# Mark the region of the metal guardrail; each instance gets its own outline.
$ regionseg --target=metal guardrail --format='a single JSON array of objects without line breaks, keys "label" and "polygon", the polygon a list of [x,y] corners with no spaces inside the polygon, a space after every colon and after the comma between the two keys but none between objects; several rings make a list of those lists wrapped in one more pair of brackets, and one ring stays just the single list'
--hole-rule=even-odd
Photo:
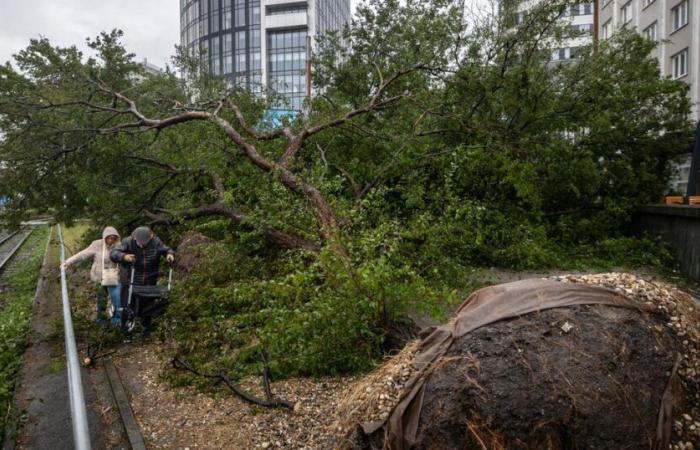
[{"label": "metal guardrail", "polygon": [[73,326],[65,272],[62,266],[65,260],[65,252],[61,226],[59,223],[58,228],[58,235],[60,244],[61,280],[61,284],[63,311],[66,354],[69,391],[74,443],[74,447],[79,450],[89,450],[91,449],[85,399],[81,377],[80,365],[79,363],[76,343]]}]

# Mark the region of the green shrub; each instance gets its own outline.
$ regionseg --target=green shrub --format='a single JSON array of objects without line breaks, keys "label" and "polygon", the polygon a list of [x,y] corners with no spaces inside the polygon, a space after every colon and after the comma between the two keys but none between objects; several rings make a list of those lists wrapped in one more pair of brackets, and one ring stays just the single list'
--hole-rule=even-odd
[{"label": "green shrub", "polygon": [[409,306],[421,309],[450,297],[454,293],[430,287],[427,282],[407,265],[400,267],[393,265],[390,255],[380,255],[359,265],[351,272],[336,258],[329,253],[324,253],[310,265],[292,254],[286,255],[284,263],[277,262],[278,273],[271,274],[270,265],[258,257],[242,256],[237,246],[219,243],[204,248],[205,256],[185,282],[179,284],[174,293],[166,328],[174,339],[182,355],[211,370],[224,368],[237,376],[259,372],[262,351],[267,353],[272,375],[276,377],[329,374],[367,370],[381,357],[381,345],[389,326],[404,317]]}]

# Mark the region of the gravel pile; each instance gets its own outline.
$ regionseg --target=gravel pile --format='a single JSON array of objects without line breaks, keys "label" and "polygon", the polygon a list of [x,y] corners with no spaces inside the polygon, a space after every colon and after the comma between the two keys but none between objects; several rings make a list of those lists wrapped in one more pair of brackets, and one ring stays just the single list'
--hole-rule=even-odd
[{"label": "gravel pile", "polygon": [[353,430],[359,422],[370,422],[386,420],[393,406],[397,403],[407,381],[416,370],[411,363],[414,355],[418,351],[419,340],[415,340],[407,344],[401,352],[387,361],[352,387],[340,403],[337,413],[337,420],[334,426],[337,435],[344,435]]}]

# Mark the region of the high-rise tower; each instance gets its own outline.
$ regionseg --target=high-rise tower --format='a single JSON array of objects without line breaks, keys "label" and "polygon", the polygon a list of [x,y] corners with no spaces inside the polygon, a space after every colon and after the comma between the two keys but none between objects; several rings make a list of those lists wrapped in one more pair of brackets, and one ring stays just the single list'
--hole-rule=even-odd
[{"label": "high-rise tower", "polygon": [[338,30],[351,19],[351,0],[310,0],[306,1],[282,0],[180,0],[181,26],[181,42],[193,55],[201,51],[208,60],[211,71],[234,83],[259,93],[264,85],[284,95],[290,108],[299,109],[305,97],[310,93],[309,72],[309,61],[316,37],[330,30]]}]

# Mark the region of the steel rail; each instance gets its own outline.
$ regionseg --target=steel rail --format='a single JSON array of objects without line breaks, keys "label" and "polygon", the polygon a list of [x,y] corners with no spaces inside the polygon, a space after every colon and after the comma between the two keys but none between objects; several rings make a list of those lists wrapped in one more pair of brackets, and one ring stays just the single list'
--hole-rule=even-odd
[{"label": "steel rail", "polygon": [[74,448],[81,450],[91,450],[86,405],[81,376],[81,371],[79,363],[76,343],[73,326],[65,272],[63,265],[65,261],[65,251],[61,225],[58,223],[58,235],[60,247],[60,260],[61,266],[60,270],[63,311],[65,341],[69,390],[74,443]]},{"label": "steel rail", "polygon": [[6,242],[20,232],[22,229],[15,231],[12,233],[2,238],[0,238],[0,245],[4,244]]},{"label": "steel rail", "polygon": [[[12,258],[16,254],[20,248],[33,232],[33,229],[30,230],[19,242],[1,262],[0,260],[0,270],[2,270],[5,266]],[[0,244],[1,245],[8,241],[9,237],[3,240]],[[13,233],[10,237],[15,236],[20,231],[16,231],[18,232]]]}]

